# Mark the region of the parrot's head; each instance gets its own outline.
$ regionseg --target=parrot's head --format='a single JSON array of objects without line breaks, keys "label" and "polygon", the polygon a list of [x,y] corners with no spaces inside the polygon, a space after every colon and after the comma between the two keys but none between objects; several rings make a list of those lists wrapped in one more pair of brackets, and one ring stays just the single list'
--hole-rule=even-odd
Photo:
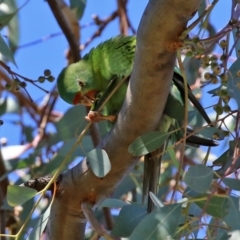
[{"label": "parrot's head", "polygon": [[93,76],[91,66],[87,61],[82,60],[78,62],[70,65],[62,70],[62,71],[59,75],[57,81],[57,85],[60,96],[63,100],[70,104],[82,104],[86,106],[92,106],[93,103],[98,92],[94,87],[93,82]]}]

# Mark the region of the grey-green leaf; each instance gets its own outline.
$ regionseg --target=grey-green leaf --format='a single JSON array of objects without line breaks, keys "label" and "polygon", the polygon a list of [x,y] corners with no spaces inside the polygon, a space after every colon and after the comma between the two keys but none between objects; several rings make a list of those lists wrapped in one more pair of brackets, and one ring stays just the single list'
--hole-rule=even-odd
[{"label": "grey-green leaf", "polygon": [[218,139],[216,140],[223,140],[225,138],[226,134],[226,132],[221,129],[214,127],[206,127],[197,132],[199,134],[206,138],[212,138],[214,134],[215,135],[218,135]]},{"label": "grey-green leaf", "polygon": [[8,98],[1,98],[0,101],[0,116],[6,113],[18,113],[19,109],[20,109],[19,104],[16,100],[10,97],[6,97]]},{"label": "grey-green leaf", "polygon": [[66,140],[71,139],[75,137],[79,134],[80,134],[86,124],[84,117],[86,114],[86,110],[84,106],[80,105],[76,105],[76,106],[70,108],[59,121],[54,123],[54,125],[56,128],[57,132],[50,141],[55,143],[59,141],[59,139],[62,140]]},{"label": "grey-green leaf", "polygon": [[159,208],[164,207],[164,205],[160,200],[159,198],[158,200],[158,198],[154,193],[150,191],[149,194],[151,199],[156,207]]},{"label": "grey-green leaf", "polygon": [[227,215],[229,210],[228,211],[229,205],[229,200],[228,196],[214,196],[216,195],[211,196],[206,194],[202,194],[197,197],[201,198],[204,197],[208,198],[204,201],[197,201],[195,202],[198,206],[206,211],[206,213],[214,217],[218,218],[222,218]]},{"label": "grey-green leaf", "polygon": [[126,205],[130,205],[126,202],[118,199],[111,198],[107,198],[97,207],[102,207],[117,208],[121,208]]},{"label": "grey-green leaf", "polygon": [[13,185],[9,185],[7,189],[7,200],[9,204],[9,205],[14,206],[21,205],[27,201],[35,196],[37,192],[36,190],[26,187]]},{"label": "grey-green leaf", "polygon": [[138,205],[126,205],[128,206],[124,206],[120,212],[118,217],[117,218],[114,227],[112,231],[112,235],[122,237],[129,237],[134,229],[147,214],[146,210],[147,209],[143,207]]},{"label": "grey-green leaf", "polygon": [[182,204],[171,204],[158,209],[147,215],[134,230],[131,236],[130,235],[130,240],[137,240],[141,239],[150,240],[154,240],[158,239],[159,240],[174,239],[174,236],[179,223],[180,218],[182,209]]},{"label": "grey-green leaf", "polygon": [[50,214],[51,206],[49,206],[44,213],[44,214],[41,215],[37,222],[35,226],[28,237],[27,240],[33,240],[40,239],[41,237],[41,235],[45,228],[47,224],[48,220]]},{"label": "grey-green leaf", "polygon": [[208,214],[214,217],[218,218],[222,218],[228,214],[229,202],[229,197],[226,195],[215,195],[209,194],[203,193],[205,194],[200,194],[189,187],[188,186],[184,192],[184,197],[186,197],[192,200],[195,200],[195,204],[199,206],[202,209]]},{"label": "grey-green leaf", "polygon": [[238,197],[230,196],[229,199],[229,206],[227,214],[223,219],[228,226],[231,230],[240,230],[240,208],[239,199]]},{"label": "grey-green leaf", "polygon": [[187,185],[197,192],[202,193],[206,192],[208,190],[211,183],[213,179],[213,170],[203,165],[197,165],[195,166],[190,166],[184,177],[184,180]]},{"label": "grey-green leaf", "polygon": [[16,67],[17,66],[12,52],[8,46],[3,39],[1,35],[0,36],[0,53],[13,63]]},{"label": "grey-green leaf", "polygon": [[240,191],[240,181],[239,179],[227,178],[223,178],[223,180],[222,180],[224,184],[228,186],[230,188],[235,190]]},{"label": "grey-green leaf", "polygon": [[88,161],[93,172],[97,177],[101,178],[107,175],[111,168],[111,164],[107,154],[105,150],[101,149],[94,149],[88,153],[87,156],[87,161]]},{"label": "grey-green leaf", "polygon": [[161,132],[157,131],[153,131],[155,132],[150,132],[143,135],[139,137],[129,146],[128,150],[132,155],[137,156],[141,156],[154,151],[160,147],[167,139],[170,135],[171,133],[168,132],[166,133]]},{"label": "grey-green leaf", "polygon": [[17,12],[18,11],[11,12],[13,13],[8,13],[1,10],[0,11],[0,29],[1,29],[8,24],[9,21],[14,17]]},{"label": "grey-green leaf", "polygon": [[239,78],[237,78],[237,72],[239,71],[240,67],[240,58],[238,58],[232,65],[229,69],[230,76],[232,76],[228,81],[227,89],[231,97],[232,97],[236,100],[238,107],[239,110],[240,108],[240,90],[237,85],[240,81],[239,82]]},{"label": "grey-green leaf", "polygon": [[71,9],[73,9],[75,11],[76,15],[79,20],[81,19],[85,9],[86,5],[86,0],[70,0],[70,5]]}]

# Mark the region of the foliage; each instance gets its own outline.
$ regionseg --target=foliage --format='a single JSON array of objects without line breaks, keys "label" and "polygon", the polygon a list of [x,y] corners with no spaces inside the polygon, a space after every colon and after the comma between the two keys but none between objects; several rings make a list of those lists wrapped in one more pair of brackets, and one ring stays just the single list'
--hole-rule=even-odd
[{"label": "foliage", "polygon": [[[141,160],[119,185],[111,197],[101,203],[96,211],[96,216],[102,223],[104,218],[110,217],[115,224],[107,226],[112,235],[132,239],[196,239],[204,236],[208,239],[237,239],[240,230],[239,183],[239,171],[240,165],[238,137],[239,133],[240,79],[239,38],[240,34],[239,3],[232,1],[232,12],[228,23],[217,33],[211,15],[218,3],[214,0],[211,7],[207,8],[206,1],[202,2],[197,14],[198,23],[190,25],[183,39],[183,47],[179,51],[183,60],[181,71],[185,73],[188,81],[197,96],[203,94],[205,102],[209,101],[208,106],[214,125],[208,129],[200,116],[189,107],[188,116],[189,124],[194,127],[195,132],[206,137],[222,140],[223,144],[216,151],[212,149],[187,147],[186,150],[181,149],[180,143],[170,142],[165,152],[159,182],[159,191],[157,195],[150,194],[156,207],[152,213],[147,214],[146,205],[141,205],[142,191],[143,162]],[[50,211],[53,187],[49,193],[44,187],[38,191],[18,185],[25,183],[29,180],[50,175],[54,176],[51,183],[63,170],[67,170],[85,157],[96,178],[104,178],[111,169],[111,161],[104,150],[95,147],[93,134],[88,130],[83,137],[81,133],[85,128],[84,122],[85,110],[84,106],[74,106],[64,113],[53,111],[58,97],[56,90],[50,91],[44,104],[40,106],[31,100],[30,94],[26,90],[26,81],[42,89],[46,80],[53,84],[54,78],[47,68],[39,79],[33,80],[12,71],[8,66],[8,60],[15,64],[14,53],[18,45],[19,21],[17,12],[22,10],[16,7],[16,2],[12,0],[0,2],[0,18],[1,28],[9,33],[7,42],[2,35],[0,36],[1,68],[1,90],[7,94],[2,96],[0,103],[0,114],[2,118],[10,113],[21,119],[18,123],[22,136],[18,145],[7,146],[1,141],[0,170],[0,203],[2,216],[6,216],[4,225],[16,239],[37,239],[44,231]],[[98,16],[93,16],[93,23],[97,28],[88,41],[82,44],[82,50],[92,43],[114,19],[118,17],[120,21],[120,33],[125,34],[130,29],[134,35],[135,31],[130,22],[126,9],[128,1],[118,1],[117,9],[106,19],[102,19]],[[170,133],[149,132],[135,140],[129,147],[129,153],[135,156],[141,156],[157,149],[168,138]],[[80,21],[85,9],[86,1],[72,0],[67,8],[72,9],[72,17]],[[101,137],[107,134],[106,123],[99,123]],[[31,124],[21,118],[24,112],[30,115]],[[95,233],[91,228],[86,234],[86,239],[91,239]],[[207,92],[199,88],[200,84],[211,88]],[[36,217],[31,217],[33,210],[37,210]],[[4,11],[3,5],[8,5],[8,10]],[[7,187],[8,181],[16,183]],[[104,216],[102,209],[109,209]],[[13,178],[13,173],[20,174]],[[224,144],[228,148],[221,149]],[[21,209],[15,205],[22,205]],[[29,229],[33,229],[29,236]],[[0,230],[5,234],[5,229]],[[181,67],[181,57],[179,63]],[[21,228],[23,223],[25,228]]]}]

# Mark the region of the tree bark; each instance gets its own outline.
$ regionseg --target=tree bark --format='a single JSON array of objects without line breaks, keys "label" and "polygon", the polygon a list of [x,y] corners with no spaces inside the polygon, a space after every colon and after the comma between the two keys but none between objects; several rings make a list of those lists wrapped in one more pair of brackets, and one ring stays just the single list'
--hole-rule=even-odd
[{"label": "tree bark", "polygon": [[81,202],[86,202],[90,203],[95,207],[114,190],[124,177],[139,160],[128,153],[128,147],[136,138],[145,133],[156,129],[163,112],[171,83],[176,56],[174,49],[176,45],[178,37],[185,28],[188,21],[198,9],[201,0],[194,0],[190,1],[182,0],[150,0],[143,14],[137,36],[137,46],[133,70],[124,103],[116,123],[111,131],[102,141],[98,147],[105,149],[111,161],[112,169],[105,177],[101,179],[95,176],[85,160],[67,172],[63,173],[51,211],[49,222],[49,226],[48,235],[49,239],[68,239],[75,240],[84,239],[85,219],[81,210]]}]

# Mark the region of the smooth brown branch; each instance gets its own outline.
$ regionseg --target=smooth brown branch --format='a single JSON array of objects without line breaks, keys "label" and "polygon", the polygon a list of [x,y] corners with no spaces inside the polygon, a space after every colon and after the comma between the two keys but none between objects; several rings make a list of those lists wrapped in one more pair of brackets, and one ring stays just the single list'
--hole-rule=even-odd
[{"label": "smooth brown branch", "polygon": [[98,234],[98,235],[102,236],[107,240],[119,240],[122,238],[118,238],[110,235],[107,231],[99,222],[94,215],[94,213],[92,209],[92,205],[86,202],[82,202],[81,204],[81,208],[84,214],[84,215],[89,222],[92,227]]},{"label": "smooth brown branch", "polygon": [[118,8],[118,12],[120,23],[120,30],[121,34],[126,35],[128,35],[128,29],[129,27],[127,18],[127,14],[126,7],[127,1],[125,0],[117,0]]},{"label": "smooth brown branch", "polygon": [[66,4],[62,1],[53,0],[49,0],[47,1],[54,16],[59,25],[63,32],[67,40],[70,47],[71,53],[72,59],[73,57],[73,62],[77,62],[80,60],[79,47],[79,27],[78,22],[76,18],[72,13]]}]

